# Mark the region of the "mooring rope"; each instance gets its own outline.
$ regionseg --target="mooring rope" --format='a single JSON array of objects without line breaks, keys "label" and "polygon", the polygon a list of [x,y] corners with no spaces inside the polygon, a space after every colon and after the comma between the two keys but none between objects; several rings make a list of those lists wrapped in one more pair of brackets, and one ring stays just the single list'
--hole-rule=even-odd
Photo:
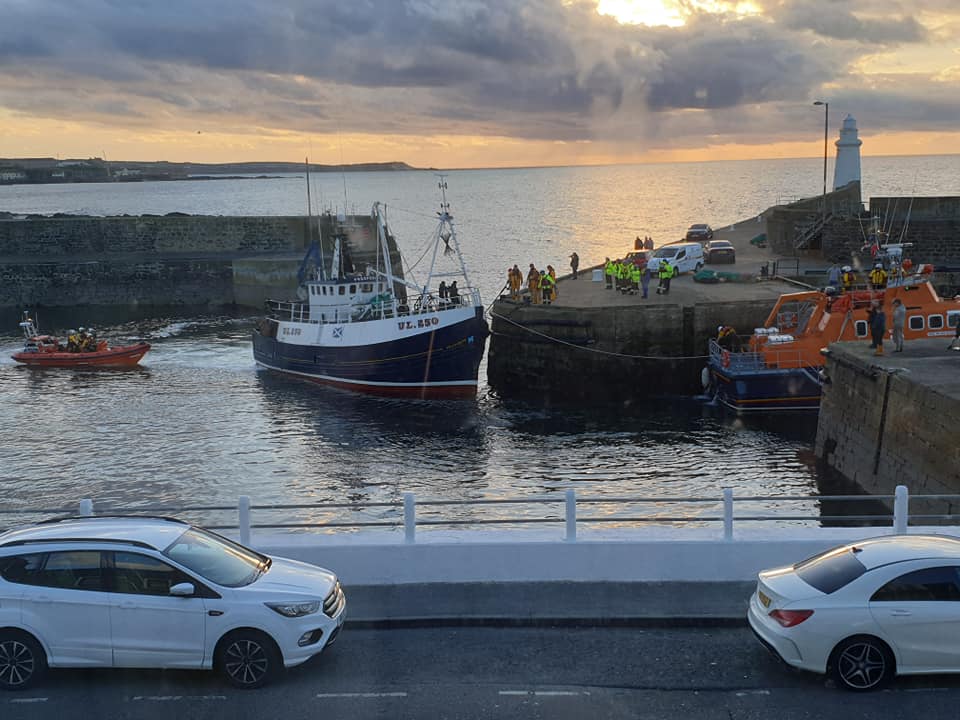
[{"label": "mooring rope", "polygon": [[587,351],[604,355],[629,359],[658,360],[664,361],[687,360],[699,360],[709,358],[709,355],[684,356],[658,356],[636,355],[627,354],[609,351],[588,347],[553,337],[517,322],[505,316],[489,311],[491,317],[498,318],[518,327],[535,335],[537,335],[556,343]]}]

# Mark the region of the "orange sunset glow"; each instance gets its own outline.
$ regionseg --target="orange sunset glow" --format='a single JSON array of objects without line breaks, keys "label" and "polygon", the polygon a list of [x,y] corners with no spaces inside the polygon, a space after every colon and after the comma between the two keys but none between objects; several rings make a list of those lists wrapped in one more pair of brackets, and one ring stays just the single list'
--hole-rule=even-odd
[{"label": "orange sunset glow", "polygon": [[181,0],[135,12],[81,0],[69,5],[40,0],[10,6],[0,40],[5,53],[0,69],[0,157],[105,157],[111,160],[156,160],[204,162],[299,161],[306,155],[327,164],[400,161],[419,167],[484,167],[686,161],[819,156],[822,147],[823,113],[812,101],[829,100],[832,136],[847,112],[857,117],[867,155],[960,153],[960,101],[954,91],[960,74],[960,10],[941,0],[920,0],[908,16],[878,0],[623,0],[401,4],[385,0],[335,13],[284,11],[285,3],[253,3],[251,16],[224,21],[215,1],[198,10]]}]

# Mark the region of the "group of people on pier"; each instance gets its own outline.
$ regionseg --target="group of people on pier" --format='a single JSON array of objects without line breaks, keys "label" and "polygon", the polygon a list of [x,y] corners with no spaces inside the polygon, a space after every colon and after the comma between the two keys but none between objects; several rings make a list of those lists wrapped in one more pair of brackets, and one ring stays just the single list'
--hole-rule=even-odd
[{"label": "group of people on pier", "polygon": [[[620,259],[612,260],[608,257],[605,262],[604,271],[606,289],[615,289],[621,293],[634,295],[642,293],[642,298],[648,298],[650,280],[654,273],[650,269],[646,259]],[[675,269],[666,258],[662,258],[656,273],[659,281],[656,294],[668,294],[671,280],[676,274]]]},{"label": "group of people on pier", "polygon": [[557,299],[557,279],[556,272],[552,265],[547,265],[546,270],[538,270],[534,263],[530,263],[525,282],[523,274],[516,263],[512,268],[508,268],[507,286],[510,293],[510,299],[519,302],[521,298],[521,293],[525,283],[530,295],[530,303],[535,304],[551,304]]}]

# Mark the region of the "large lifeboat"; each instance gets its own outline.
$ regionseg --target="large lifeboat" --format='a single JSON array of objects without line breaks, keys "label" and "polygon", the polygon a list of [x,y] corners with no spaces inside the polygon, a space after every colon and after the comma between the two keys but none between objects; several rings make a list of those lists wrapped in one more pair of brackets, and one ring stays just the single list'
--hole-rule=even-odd
[{"label": "large lifeboat", "polygon": [[26,312],[20,325],[25,335],[24,348],[11,356],[17,362],[36,367],[131,367],[137,365],[150,348],[149,343],[143,342],[131,345],[110,347],[106,340],[98,340],[95,349],[86,351],[71,351],[54,336],[39,334],[36,325]]},{"label": "large lifeboat", "polygon": [[[735,336],[732,342],[710,341],[707,380],[713,384],[718,400],[735,411],[814,410],[819,409],[824,361],[821,349],[836,341],[866,341],[870,339],[869,310],[875,304],[884,308],[887,320],[886,338],[891,337],[893,301],[898,298],[906,309],[905,340],[954,336],[960,323],[960,298],[940,298],[928,277],[933,266],[922,265],[915,276],[897,279],[885,289],[857,288],[842,294],[823,289],[781,295],[762,328],[756,328],[751,336]],[[911,267],[904,261],[904,269]]]}]

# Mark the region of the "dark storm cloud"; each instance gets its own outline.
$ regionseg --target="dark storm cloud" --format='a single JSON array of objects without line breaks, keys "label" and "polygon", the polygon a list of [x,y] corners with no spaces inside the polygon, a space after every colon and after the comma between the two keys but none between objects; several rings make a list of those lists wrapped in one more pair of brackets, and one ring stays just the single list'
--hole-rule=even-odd
[{"label": "dark storm cloud", "polygon": [[[701,12],[680,28],[624,26],[597,14],[591,0],[164,0],[0,0],[0,106],[41,114],[45,108],[73,107],[77,117],[188,114],[194,119],[227,115],[241,123],[315,132],[338,130],[349,121],[349,131],[418,134],[474,133],[545,139],[637,139],[739,132],[738,108],[768,120],[780,104],[807,104],[829,83],[832,101],[845,92],[853,99],[858,84],[847,76],[850,66],[874,45],[921,41],[929,34],[908,10],[948,8],[953,0],[917,0],[908,7],[893,0],[755,0],[769,7],[763,18],[737,18]],[[901,94],[881,88],[871,94],[878,109],[901,100]],[[934,102],[922,122],[939,126],[944,111]],[[666,122],[674,110],[712,111]]]},{"label": "dark storm cloud", "polygon": [[852,10],[853,3],[834,0],[793,0],[784,5],[777,14],[786,27],[795,30],[809,30],[824,37],[856,41],[862,43],[893,44],[922,41],[927,35],[927,30],[910,14],[896,12],[894,8],[887,7],[883,18],[858,17]]}]

